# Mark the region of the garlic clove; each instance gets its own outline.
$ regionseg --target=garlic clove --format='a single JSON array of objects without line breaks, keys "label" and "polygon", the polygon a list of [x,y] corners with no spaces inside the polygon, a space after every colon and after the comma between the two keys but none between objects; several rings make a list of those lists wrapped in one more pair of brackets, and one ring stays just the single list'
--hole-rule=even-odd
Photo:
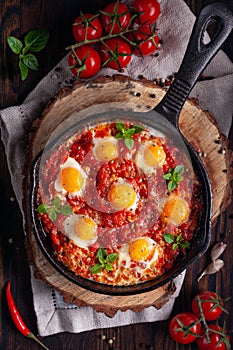
[{"label": "garlic clove", "polygon": [[209,264],[206,268],[201,274],[197,281],[199,282],[204,275],[214,274],[220,270],[221,270],[221,269],[224,265],[224,261],[220,259],[218,259],[214,261]]},{"label": "garlic clove", "polygon": [[213,262],[218,259],[225,250],[227,246],[227,245],[222,242],[218,242],[220,243],[215,244],[212,249],[211,252],[211,258]]}]

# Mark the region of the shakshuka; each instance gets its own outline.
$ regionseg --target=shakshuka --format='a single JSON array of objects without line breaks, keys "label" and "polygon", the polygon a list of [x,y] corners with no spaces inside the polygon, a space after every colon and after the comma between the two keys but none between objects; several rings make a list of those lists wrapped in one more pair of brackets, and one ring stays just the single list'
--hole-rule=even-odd
[{"label": "shakshuka", "polygon": [[46,160],[43,165],[41,180],[39,185],[37,214],[46,234],[50,237],[52,248],[59,261],[75,274],[100,283],[119,286],[138,284],[157,277],[165,273],[181,258],[185,256],[195,231],[197,230],[202,209],[201,186],[193,171],[186,153],[180,149],[165,135],[143,125],[134,125],[131,121],[123,120],[93,125],[67,139],[54,149],[47,150]]}]

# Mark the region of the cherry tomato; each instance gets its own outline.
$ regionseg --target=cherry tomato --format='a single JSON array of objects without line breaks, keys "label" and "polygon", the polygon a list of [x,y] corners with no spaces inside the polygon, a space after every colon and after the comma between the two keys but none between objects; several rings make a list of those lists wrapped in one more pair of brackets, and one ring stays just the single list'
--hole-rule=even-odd
[{"label": "cherry tomato", "polygon": [[85,40],[83,39],[91,40],[100,38],[103,32],[101,23],[99,19],[95,15],[91,14],[87,13],[89,14],[83,14],[77,17],[74,22],[72,27],[73,31],[73,35],[76,41],[81,42]]},{"label": "cherry tomato", "polygon": [[200,317],[200,313],[197,300],[197,297],[199,297],[201,301],[201,305],[205,319],[208,321],[214,320],[216,319],[222,314],[224,305],[222,301],[221,302],[221,297],[217,296],[218,295],[214,292],[209,291],[205,291],[196,295],[192,302],[192,310],[194,314],[198,317]]},{"label": "cherry tomato", "polygon": [[[154,35],[150,27],[146,25],[143,25],[136,30],[130,33],[129,38],[131,40],[136,43],[137,43],[137,47],[135,47],[133,53],[138,56],[146,56],[151,54],[155,52],[158,47],[159,41],[158,35],[155,32]],[[148,40],[152,35],[154,36],[152,39]]]},{"label": "cherry tomato", "polygon": [[75,50],[70,53],[68,60],[70,68],[74,75],[78,76],[77,75],[81,78],[88,78],[92,77],[98,73],[101,67],[101,59],[99,54],[96,50],[91,47],[87,45],[86,45],[73,49]]},{"label": "cherry tomato", "polygon": [[130,15],[128,7],[124,4],[120,2],[112,2],[105,7],[102,12],[101,19],[102,24],[105,31],[108,33],[116,34],[121,32],[125,30],[129,24],[130,23],[131,15]]},{"label": "cherry tomato", "polygon": [[135,22],[141,24],[148,24],[146,25],[152,24],[156,21],[160,14],[160,5],[158,1],[156,0],[135,0],[132,5],[132,7],[136,10],[139,15]]},{"label": "cherry tomato", "polygon": [[[226,333],[224,329],[217,325],[213,324],[212,324],[208,326],[208,327],[210,331],[209,332],[210,343],[209,344],[207,340],[203,329],[200,334],[202,336],[197,339],[197,343],[199,350],[226,350],[231,349],[229,341],[231,341],[229,337]],[[213,331],[215,331],[222,334],[218,334]]]},{"label": "cherry tomato", "polygon": [[127,42],[122,39],[116,38],[113,38],[106,40],[104,45],[101,46],[100,53],[102,61],[103,64],[108,67],[113,69],[118,70],[127,66],[131,59],[132,54],[131,49],[131,48]]},{"label": "cherry tomato", "polygon": [[188,344],[196,340],[201,330],[201,326],[200,322],[196,316],[191,313],[187,312],[183,312],[178,314],[171,319],[169,326],[169,331],[171,336],[173,340],[180,344]]}]

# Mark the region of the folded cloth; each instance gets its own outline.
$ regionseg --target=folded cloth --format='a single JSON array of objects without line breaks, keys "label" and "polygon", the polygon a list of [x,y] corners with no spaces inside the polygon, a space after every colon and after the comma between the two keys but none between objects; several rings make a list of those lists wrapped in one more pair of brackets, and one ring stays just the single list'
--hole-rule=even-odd
[{"label": "folded cloth", "polygon": [[[138,313],[130,311],[122,312],[118,311],[116,315],[111,319],[101,313],[97,313],[89,307],[78,307],[64,302],[59,294],[44,283],[35,279],[32,271],[31,278],[34,304],[37,320],[39,334],[43,336],[65,331],[74,332],[80,332],[93,329],[118,326],[132,323],[147,322],[167,319],[172,309],[174,302],[181,288],[185,273],[177,277],[174,281],[176,285],[176,292],[160,310],[150,307]],[[68,67],[66,56],[36,87],[20,106],[10,107],[0,111],[1,135],[3,141],[13,188],[23,216],[22,203],[23,194],[22,187],[23,175],[22,170],[24,166],[26,149],[25,136],[31,124],[41,113],[46,104],[58,91],[62,87],[68,84],[73,77]],[[163,42],[158,57],[154,56],[144,58],[134,57],[123,73],[135,79],[142,75],[146,78],[152,80],[168,77],[178,70],[183,57],[195,18],[183,0],[161,0],[161,15],[157,23],[159,34]],[[216,118],[223,134],[228,135],[232,120],[233,110],[233,64],[221,50],[208,66],[204,73],[210,80],[199,81],[191,93],[191,97],[197,97],[201,107],[210,111]],[[111,75],[115,72],[107,68],[101,69],[101,74]]]}]

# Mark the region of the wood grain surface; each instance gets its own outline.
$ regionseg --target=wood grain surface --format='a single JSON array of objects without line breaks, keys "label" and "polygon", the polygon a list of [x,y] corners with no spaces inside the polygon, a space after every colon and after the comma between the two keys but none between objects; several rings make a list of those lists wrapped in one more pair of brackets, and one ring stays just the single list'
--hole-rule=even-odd
[{"label": "wood grain surface", "polygon": [[[103,7],[110,0],[100,1],[90,0],[86,1],[78,0],[51,0],[47,1],[37,0],[0,0],[0,45],[1,49],[0,64],[0,108],[19,104],[45,75],[64,57],[66,45],[72,42],[71,24],[80,9],[88,11]],[[15,328],[10,318],[6,305],[4,293],[5,284],[7,280],[12,280],[12,291],[19,309],[25,321],[35,334],[37,331],[36,319],[33,307],[30,279],[30,273],[24,243],[24,235],[22,229],[22,221],[18,206],[14,198],[6,163],[3,146],[1,144],[0,161],[0,184],[1,216],[0,285],[1,308],[0,317],[0,349],[7,350],[41,349],[39,345],[23,337]],[[52,350],[82,350],[86,349],[101,350],[109,349],[130,350],[152,349],[157,350],[196,350],[196,344],[178,346],[170,338],[168,332],[168,321],[163,322],[131,325],[109,329],[101,329],[79,334],[62,333],[47,337],[42,340]],[[204,278],[198,284],[195,278],[210,260],[209,251],[189,268],[179,297],[176,301],[172,315],[178,312],[190,309],[191,299],[198,290],[217,290],[224,298],[233,294],[232,254],[233,248],[232,233],[233,229],[233,203],[219,217],[212,235],[211,247],[216,241],[225,241],[228,245],[227,249],[223,256],[225,267],[220,273]],[[7,35],[14,35],[21,38],[30,30],[37,27],[46,28],[50,31],[50,41],[46,54],[42,53],[38,55],[40,66],[39,71],[31,74],[26,81],[22,82],[19,75],[16,56],[12,55],[6,43]],[[204,5],[216,0],[185,0],[196,15]],[[224,317],[228,329],[232,328],[233,320],[233,298],[227,305],[228,314],[221,319],[221,325]],[[233,60],[232,33],[223,48]],[[229,5],[233,11],[233,1],[221,0]],[[108,339],[115,339],[112,347],[108,342]],[[229,138],[233,140],[233,130]]]}]

